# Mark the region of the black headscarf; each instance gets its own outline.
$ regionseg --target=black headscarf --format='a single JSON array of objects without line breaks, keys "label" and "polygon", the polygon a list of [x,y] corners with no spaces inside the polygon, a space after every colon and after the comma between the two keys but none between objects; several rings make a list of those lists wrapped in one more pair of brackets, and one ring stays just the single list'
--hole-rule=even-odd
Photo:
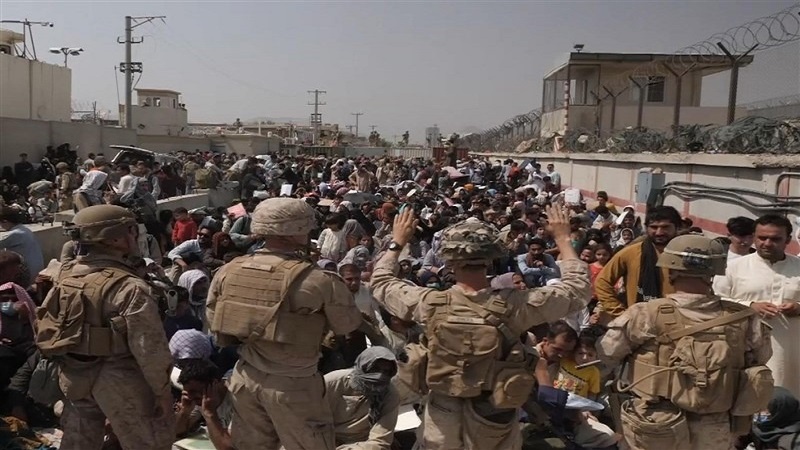
[{"label": "black headscarf", "polygon": [[768,410],[770,414],[770,418],[763,422],[755,424],[753,428],[753,435],[763,444],[777,443],[783,436],[800,434],[800,401],[792,395],[790,391],[782,387],[775,386],[772,399],[768,405]]}]

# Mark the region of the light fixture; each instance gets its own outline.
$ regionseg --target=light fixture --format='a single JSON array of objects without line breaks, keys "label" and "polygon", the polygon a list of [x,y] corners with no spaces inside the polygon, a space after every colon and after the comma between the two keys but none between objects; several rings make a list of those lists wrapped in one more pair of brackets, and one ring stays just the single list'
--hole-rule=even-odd
[{"label": "light fixture", "polygon": [[49,49],[50,53],[57,54],[64,54],[64,66],[67,67],[67,60],[69,56],[79,56],[84,50],[83,48],[75,47],[53,47]]},{"label": "light fixture", "polygon": [[584,44],[574,44],[574,50],[579,53],[584,49]]}]

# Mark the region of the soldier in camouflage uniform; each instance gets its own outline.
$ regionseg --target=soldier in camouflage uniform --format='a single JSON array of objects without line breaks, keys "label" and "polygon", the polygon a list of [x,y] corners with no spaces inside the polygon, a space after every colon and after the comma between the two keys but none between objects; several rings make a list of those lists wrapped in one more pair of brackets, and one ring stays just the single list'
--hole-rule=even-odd
[{"label": "soldier in camouflage uniform", "polygon": [[550,227],[563,258],[561,268],[563,276],[561,283],[535,290],[492,289],[486,276],[493,259],[507,254],[495,229],[479,221],[468,220],[444,230],[439,255],[454,272],[456,285],[447,291],[411,286],[396,277],[399,255],[417,230],[413,209],[406,210],[395,218],[389,250],[377,263],[371,281],[371,288],[377,300],[385,306],[403,304],[414,309],[414,317],[424,328],[428,351],[425,380],[429,388],[418,445],[423,449],[464,450],[521,449],[522,443],[516,409],[527,400],[533,386],[533,363],[521,349],[520,336],[534,325],[555,321],[569,313],[585,307],[591,296],[587,265],[579,260],[570,244],[568,219],[564,212],[556,208],[549,208]]},{"label": "soldier in camouflage uniform", "polygon": [[729,450],[736,435],[748,433],[753,414],[764,408],[771,397],[772,376],[765,364],[772,355],[769,333],[758,317],[746,307],[722,300],[712,292],[712,277],[725,274],[726,253],[721,244],[701,235],[684,235],[673,239],[659,257],[657,267],[669,269],[670,279],[677,292],[665,298],[633,305],[621,316],[610,323],[609,330],[597,344],[599,357],[612,367],[624,360],[628,366],[629,384],[619,390],[633,393],[633,398],[622,403],[620,419],[625,438],[631,450],[673,449],[712,450]]},{"label": "soldier in camouflage uniform", "polygon": [[355,304],[352,294],[338,275],[321,270],[307,258],[309,234],[315,226],[313,209],[301,199],[271,198],[260,203],[253,212],[251,231],[265,245],[252,255],[242,256],[223,266],[213,279],[207,301],[207,316],[211,331],[222,345],[241,342],[238,360],[229,385],[234,408],[230,431],[234,445],[241,450],[255,449],[276,450],[282,446],[287,450],[335,450],[335,444],[332,412],[327,402],[323,401],[324,381],[317,369],[321,341],[329,329],[338,336],[353,332],[362,322],[362,316]]},{"label": "soldier in camouflage uniform", "polygon": [[61,423],[65,433],[60,448],[66,450],[100,449],[104,441],[105,419],[109,421],[124,450],[169,450],[175,437],[173,407],[169,376],[172,361],[156,302],[147,283],[135,274],[130,262],[138,253],[137,236],[138,228],[134,215],[125,208],[109,205],[99,205],[82,209],[73,219],[82,247],[89,248],[88,254],[64,264],[55,280],[55,285],[38,311],[37,344],[43,355],[52,357],[60,367],[60,385],[66,399]]}]

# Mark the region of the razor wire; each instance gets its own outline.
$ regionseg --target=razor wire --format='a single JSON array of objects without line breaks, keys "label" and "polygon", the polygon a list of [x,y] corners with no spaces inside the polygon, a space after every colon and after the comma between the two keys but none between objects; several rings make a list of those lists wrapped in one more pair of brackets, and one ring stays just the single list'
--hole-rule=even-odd
[{"label": "razor wire", "polygon": [[622,73],[608,82],[606,87],[615,92],[629,87],[631,78],[648,81],[651,77],[669,75],[669,68],[677,72],[690,71],[697,65],[719,63],[720,58],[729,59],[723,48],[733,56],[759,52],[800,40],[800,2],[768,16],[761,17],[746,23],[712,35],[704,40],[682,48],[663,60],[644,63]]},{"label": "razor wire", "polygon": [[[764,51],[800,40],[800,2],[780,11],[712,35],[704,40],[682,48],[665,59],[642,64],[620,74],[604,85],[609,91],[619,93],[629,88],[631,79],[649,80],[651,77],[669,75],[671,70],[677,72],[690,72],[696,65],[719,64],[721,58],[729,58],[724,49],[733,56]],[[567,148],[585,148],[589,151],[607,148],[622,152],[651,151],[662,151],[666,148],[692,151],[696,148],[711,146],[720,151],[724,149],[737,151],[748,147],[754,152],[794,152],[796,126],[784,123],[738,123],[734,122],[732,130],[747,130],[759,134],[760,138],[748,140],[739,137],[735,146],[730,139],[719,137],[714,146],[708,138],[711,126],[703,125],[680,126],[676,136],[669,140],[664,134],[654,130],[619,130],[601,146],[599,138],[586,130],[567,131],[564,137]],[[507,125],[523,115],[540,127],[542,111],[538,109],[505,121],[501,126],[491,128],[475,135],[469,142],[468,148],[475,150],[490,148],[509,147],[513,129]],[[552,147],[552,139],[540,145],[542,151]],[[767,139],[771,132],[779,140]]]},{"label": "razor wire", "polygon": [[[729,125],[711,125],[707,124],[681,125],[673,138],[663,131],[644,128],[628,128],[614,132],[608,139],[602,140],[587,129],[573,129],[566,132],[563,139],[564,147],[571,152],[590,153],[597,152],[620,153],[655,153],[688,152],[756,154],[800,154],[800,124],[787,121],[757,116],[750,116],[735,121]],[[544,152],[552,151],[552,138],[545,141],[538,150]]]}]

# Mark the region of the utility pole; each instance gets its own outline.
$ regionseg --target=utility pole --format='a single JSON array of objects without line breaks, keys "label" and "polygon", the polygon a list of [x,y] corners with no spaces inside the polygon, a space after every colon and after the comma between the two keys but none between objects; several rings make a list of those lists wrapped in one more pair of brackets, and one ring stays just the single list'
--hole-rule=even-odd
[{"label": "utility pole", "polygon": [[132,35],[133,29],[139,26],[157,19],[165,20],[166,16],[143,16],[139,17],[125,16],[125,37],[123,41],[118,38],[118,43],[125,44],[125,62],[121,64],[120,70],[125,74],[125,128],[132,128],[132,73],[142,73],[142,62],[132,62],[132,44],[139,44],[143,42],[144,38],[133,39]]},{"label": "utility pole", "polygon": [[370,125],[371,131],[376,131],[374,130],[378,127],[375,125]]},{"label": "utility pole", "polygon": [[355,125],[346,125],[346,127],[348,130],[348,132],[352,134],[354,126]]},{"label": "utility pole", "polygon": [[362,112],[359,112],[355,113],[351,113],[351,115],[355,116],[355,137],[358,138],[359,134],[359,130],[358,126],[359,120],[359,116],[364,115],[364,113]]},{"label": "utility pole", "polygon": [[319,95],[328,93],[325,91],[316,89],[307,91],[309,94],[312,93],[314,94],[314,103],[309,102],[308,105],[314,105],[314,112],[311,117],[311,124],[314,128],[313,142],[316,146],[318,140],[320,131],[320,127],[322,123],[322,117],[318,110],[319,107],[327,104],[319,101]]}]

